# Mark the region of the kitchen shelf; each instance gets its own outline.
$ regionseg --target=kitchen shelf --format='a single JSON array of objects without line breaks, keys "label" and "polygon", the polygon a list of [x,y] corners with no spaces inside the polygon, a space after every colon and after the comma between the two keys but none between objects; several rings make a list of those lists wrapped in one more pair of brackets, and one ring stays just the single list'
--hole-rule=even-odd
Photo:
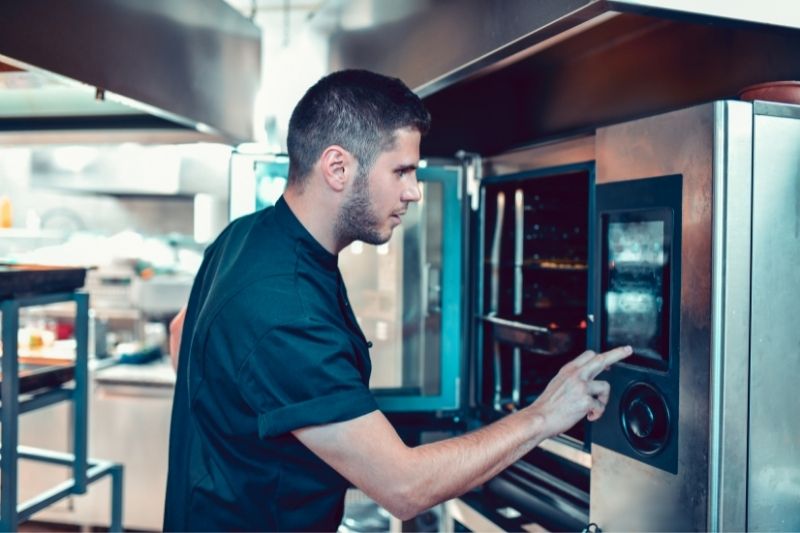
[{"label": "kitchen shelf", "polygon": [[[18,357],[19,364],[18,389],[20,394],[46,389],[51,389],[72,380],[74,376],[74,365],[70,360],[56,359],[23,357]],[[0,383],[1,385],[4,376],[0,372]],[[2,389],[0,385],[0,399],[2,399]]]},{"label": "kitchen shelf", "polygon": [[43,240],[64,240],[69,236],[68,232],[57,230],[19,228],[0,228],[0,238],[5,239]]},{"label": "kitchen shelf", "polygon": [[[67,497],[86,493],[87,485],[106,476],[111,477],[111,531],[122,531],[122,498],[123,466],[117,463],[88,458],[88,320],[89,300],[88,293],[73,290],[82,284],[83,278],[72,271],[14,269],[14,272],[2,271],[6,289],[0,299],[0,311],[2,315],[2,344],[3,348],[0,414],[1,431],[0,464],[0,531],[11,531],[34,514]],[[57,368],[58,379],[39,381],[30,385],[20,373],[17,336],[20,308],[53,304],[59,302],[74,302],[76,351],[74,365],[64,365],[71,377]],[[64,401],[73,401],[72,454],[19,446],[18,418],[22,414]],[[72,477],[22,503],[18,504],[18,468],[19,458],[66,467],[72,469]],[[64,382],[70,377],[74,384],[69,388]],[[13,284],[8,278],[13,275]]]}]

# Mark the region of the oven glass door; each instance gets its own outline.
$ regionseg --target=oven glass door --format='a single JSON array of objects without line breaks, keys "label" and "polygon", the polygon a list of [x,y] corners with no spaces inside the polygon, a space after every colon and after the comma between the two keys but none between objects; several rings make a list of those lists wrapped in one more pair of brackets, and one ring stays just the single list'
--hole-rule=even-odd
[{"label": "oven glass door", "polygon": [[[477,378],[478,402],[486,420],[493,420],[532,404],[562,367],[585,350],[592,325],[587,314],[591,306],[588,284],[590,249],[591,186],[593,182],[593,165],[579,164],[484,178],[481,185],[481,212],[477,344],[479,348]],[[589,441],[587,422],[580,422],[558,438],[575,446],[588,449]]]},{"label": "oven glass door", "polygon": [[[410,204],[401,225],[395,228],[391,239],[383,245],[375,246],[356,241],[340,252],[339,266],[361,329],[372,344],[371,355],[373,368],[370,385],[383,412],[404,413],[458,410],[461,402],[460,378],[462,369],[463,333],[462,261],[463,239],[462,204],[459,198],[463,172],[461,165],[429,166],[421,164],[417,176],[422,193],[422,202]],[[234,153],[231,165],[230,188],[230,219],[273,205],[282,194],[288,173],[288,160],[285,156]]]}]

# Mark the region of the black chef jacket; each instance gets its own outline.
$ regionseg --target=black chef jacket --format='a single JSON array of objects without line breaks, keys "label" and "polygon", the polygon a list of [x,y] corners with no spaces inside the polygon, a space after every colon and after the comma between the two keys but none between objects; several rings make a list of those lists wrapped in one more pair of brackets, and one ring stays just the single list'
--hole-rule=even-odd
[{"label": "black chef jacket", "polygon": [[192,288],[183,331],[172,417],[164,530],[334,531],[341,521],[347,481],[291,435],[294,429],[352,419],[377,409],[376,403],[367,386],[371,370],[367,343],[350,308],[335,256],[324,249],[304,228],[281,197],[276,206],[233,221],[207,251]]}]

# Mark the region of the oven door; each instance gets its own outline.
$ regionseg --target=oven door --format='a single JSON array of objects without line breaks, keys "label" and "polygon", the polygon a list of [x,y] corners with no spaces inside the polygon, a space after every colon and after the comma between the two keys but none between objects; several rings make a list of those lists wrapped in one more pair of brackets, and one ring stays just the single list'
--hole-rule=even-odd
[{"label": "oven door", "polygon": [[[476,375],[477,402],[486,422],[492,421],[533,403],[560,369],[587,348],[587,337],[593,326],[588,314],[591,307],[589,286],[591,227],[593,164],[585,163],[483,178],[481,185],[481,207],[479,241],[476,341],[478,351]],[[557,438],[574,447],[589,451],[589,424],[583,421]]]},{"label": "oven door", "polygon": [[[391,240],[378,247],[355,241],[339,254],[339,266],[346,284],[350,300],[364,334],[372,344],[371,353],[373,368],[370,385],[382,411],[389,413],[415,413],[456,411],[461,407],[464,329],[463,266],[464,224],[462,195],[464,170],[459,162],[439,162],[435,165],[422,161],[416,174],[422,191],[422,201],[410,205],[401,225],[395,228]],[[274,204],[283,192],[288,174],[288,157],[280,155],[235,153],[231,162],[230,189],[230,219],[234,218]]]}]

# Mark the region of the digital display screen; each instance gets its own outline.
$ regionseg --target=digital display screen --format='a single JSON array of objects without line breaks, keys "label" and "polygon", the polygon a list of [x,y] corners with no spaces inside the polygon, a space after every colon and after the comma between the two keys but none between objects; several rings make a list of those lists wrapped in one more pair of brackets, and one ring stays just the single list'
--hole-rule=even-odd
[{"label": "digital display screen", "polygon": [[603,284],[602,317],[603,329],[602,350],[606,350],[621,345],[632,345],[634,352],[624,363],[662,370],[667,370],[669,361],[670,253],[672,222],[671,209],[660,209],[607,214],[603,216]]}]

